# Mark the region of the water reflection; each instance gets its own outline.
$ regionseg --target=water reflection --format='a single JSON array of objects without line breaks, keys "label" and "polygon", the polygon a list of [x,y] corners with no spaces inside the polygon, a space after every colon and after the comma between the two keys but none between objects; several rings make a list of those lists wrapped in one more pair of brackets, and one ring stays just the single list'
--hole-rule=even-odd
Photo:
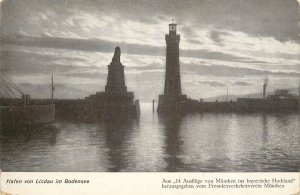
[{"label": "water reflection", "polygon": [[131,137],[132,137],[133,129],[133,120],[131,119],[121,118],[117,118],[112,120],[108,121],[105,122],[103,128],[106,142],[106,146],[109,150],[108,158],[109,162],[108,172],[109,171],[123,171],[127,169],[128,167],[128,150],[129,148],[128,143]]},{"label": "water reflection", "polygon": [[48,148],[55,146],[57,142],[57,134],[59,133],[59,129],[52,125],[48,125],[46,126],[23,126],[22,128],[12,129],[8,132],[1,131],[0,144],[1,163],[1,167],[5,171],[25,171],[24,166],[20,165],[23,163],[27,166],[36,167],[40,167],[41,162],[34,160],[39,158],[39,154],[44,152]]},{"label": "water reflection", "polygon": [[165,154],[164,161],[165,159],[167,165],[166,166],[165,170],[168,171],[172,172],[179,171],[183,171],[185,166],[182,160],[184,152],[183,149],[183,141],[180,135],[181,128],[180,128],[182,120],[183,120],[183,116],[179,116],[173,115],[169,117],[165,116],[160,116],[159,122],[163,127],[163,133],[165,137]]},{"label": "water reflection", "polygon": [[262,116],[262,138],[264,147],[265,147],[268,141],[269,132],[267,131],[269,130],[268,127],[268,118],[266,114],[264,113],[260,116]]},{"label": "water reflection", "polygon": [[62,121],[56,121],[53,125],[42,127],[23,127],[14,131],[5,132],[1,131],[0,143],[1,161],[1,169],[5,171],[168,171],[172,172],[179,171],[214,171],[299,171],[300,145],[299,127],[300,123],[299,114],[264,114],[260,113],[254,114],[218,114],[210,113],[194,114],[183,116],[164,117],[152,112],[151,104],[141,106],[142,110],[139,120],[127,118],[112,118],[112,120],[93,123]]},{"label": "water reflection", "polygon": [[1,136],[1,140],[0,144],[2,149],[6,148],[7,149],[13,149],[15,148],[4,147],[6,146],[4,145],[17,143],[22,144],[29,144],[39,142],[43,140],[47,145],[52,146],[56,144],[56,140],[57,134],[60,130],[58,128],[52,125],[48,125],[44,126],[24,126],[16,129],[12,129],[8,132],[9,131],[1,131],[0,136]]}]

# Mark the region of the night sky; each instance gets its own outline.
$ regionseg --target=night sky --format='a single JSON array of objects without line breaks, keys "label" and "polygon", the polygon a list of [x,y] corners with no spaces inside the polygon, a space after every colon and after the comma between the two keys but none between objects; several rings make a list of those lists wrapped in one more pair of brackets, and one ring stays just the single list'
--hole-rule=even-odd
[{"label": "night sky", "polygon": [[107,66],[111,61],[115,47],[120,45],[122,53],[121,61],[125,67],[125,76],[128,89],[135,92],[135,96],[142,101],[149,101],[157,98],[163,91],[165,64],[165,44],[164,35],[168,33],[168,26],[173,17],[178,25],[177,32],[181,35],[180,48],[180,56],[182,91],[190,97],[197,99],[202,98],[207,99],[219,96],[225,95],[228,87],[230,95],[241,95],[261,93],[264,80],[268,77],[268,94],[278,88],[295,88],[299,86],[300,68],[300,31],[299,2],[294,0],[159,0],[54,0],[2,0],[1,19],[2,54],[1,63],[1,72],[8,76],[26,93],[30,93],[32,98],[50,98],[51,91],[50,82],[52,73],[55,77],[55,98],[82,98],[98,91],[103,91],[106,84]]}]

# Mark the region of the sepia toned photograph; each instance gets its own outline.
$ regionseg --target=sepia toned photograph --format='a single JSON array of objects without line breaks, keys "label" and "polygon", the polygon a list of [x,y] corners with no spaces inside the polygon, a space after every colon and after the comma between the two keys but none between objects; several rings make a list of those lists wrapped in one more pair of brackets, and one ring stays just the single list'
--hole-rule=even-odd
[{"label": "sepia toned photograph", "polygon": [[0,169],[4,172],[300,172],[300,4],[299,0],[22,0],[0,0],[1,8],[0,44],[1,48],[0,75],[0,120],[1,124],[0,139]]}]

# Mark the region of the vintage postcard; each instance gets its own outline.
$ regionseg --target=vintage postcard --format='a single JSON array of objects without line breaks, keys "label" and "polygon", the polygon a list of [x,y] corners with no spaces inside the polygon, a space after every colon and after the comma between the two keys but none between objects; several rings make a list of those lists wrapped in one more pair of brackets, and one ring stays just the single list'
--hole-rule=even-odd
[{"label": "vintage postcard", "polygon": [[1,190],[3,194],[115,194],[175,194],[299,194],[300,146],[300,0],[119,0],[0,0],[1,8],[0,42],[1,50],[0,98],[1,118],[0,148]]}]

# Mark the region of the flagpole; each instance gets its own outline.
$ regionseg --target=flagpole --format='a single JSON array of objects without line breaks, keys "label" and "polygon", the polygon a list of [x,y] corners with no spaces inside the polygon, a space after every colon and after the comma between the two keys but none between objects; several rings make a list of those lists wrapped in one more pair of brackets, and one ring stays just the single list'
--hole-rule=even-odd
[{"label": "flagpole", "polygon": [[228,100],[228,84],[227,86],[227,92],[226,99],[226,103]]},{"label": "flagpole", "polygon": [[51,93],[52,91],[51,98],[53,104],[53,102],[54,92],[53,94],[54,90],[53,81],[53,75],[52,73],[51,82],[52,80],[51,84],[52,88],[51,86]]}]

